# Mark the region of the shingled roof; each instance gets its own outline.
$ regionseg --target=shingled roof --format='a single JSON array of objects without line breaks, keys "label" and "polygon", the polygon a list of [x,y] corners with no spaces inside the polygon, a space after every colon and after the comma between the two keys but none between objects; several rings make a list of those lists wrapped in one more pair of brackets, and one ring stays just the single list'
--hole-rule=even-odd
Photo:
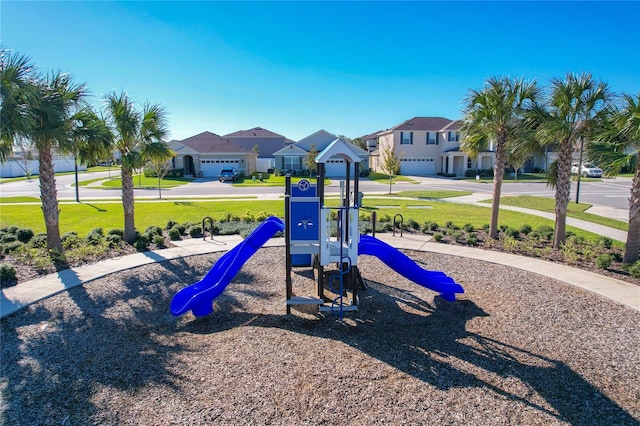
[{"label": "shingled roof", "polygon": [[243,147],[233,143],[231,141],[211,132],[206,131],[197,135],[190,137],[178,142],[200,153],[250,153],[251,151]]},{"label": "shingled roof", "polygon": [[440,117],[415,117],[389,129],[390,130],[427,130],[438,131],[444,128],[450,124],[452,120],[446,118]]},{"label": "shingled roof", "polygon": [[223,136],[227,138],[241,137],[246,138],[250,137],[263,138],[285,138],[283,136],[260,127],[256,127],[251,129],[237,131]]}]

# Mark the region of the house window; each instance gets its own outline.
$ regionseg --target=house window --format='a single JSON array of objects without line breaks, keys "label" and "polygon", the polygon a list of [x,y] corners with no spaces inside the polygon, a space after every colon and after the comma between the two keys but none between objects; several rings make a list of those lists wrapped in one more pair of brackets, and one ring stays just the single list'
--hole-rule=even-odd
[{"label": "house window", "polygon": [[300,167],[300,157],[295,156],[297,157],[284,157],[284,169],[289,170],[298,170]]},{"label": "house window", "polygon": [[471,158],[467,158],[467,169],[471,169],[472,167],[472,160]]},{"label": "house window", "polygon": [[401,144],[404,145],[409,145],[413,144],[413,132],[401,132]]},{"label": "house window", "polygon": [[436,132],[427,132],[427,145],[437,145],[438,143],[438,133]]},{"label": "house window", "polygon": [[457,132],[448,131],[448,141],[451,142],[458,142],[459,140],[459,133]]}]

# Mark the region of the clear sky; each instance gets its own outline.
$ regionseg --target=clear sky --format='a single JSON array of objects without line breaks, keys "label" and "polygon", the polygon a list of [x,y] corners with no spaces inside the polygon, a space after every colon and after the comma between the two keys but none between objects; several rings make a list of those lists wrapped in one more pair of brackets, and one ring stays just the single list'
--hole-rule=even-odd
[{"label": "clear sky", "polygon": [[393,126],[415,116],[441,116],[453,119],[462,118],[462,101],[469,88],[480,89],[487,77],[507,74],[532,79],[547,85],[550,79],[571,72],[588,72],[609,83],[614,92],[640,93],[640,2],[362,2],[95,2],[29,2],[0,0],[1,46],[27,55],[43,70],[59,69],[71,73],[77,82],[86,83],[97,106],[105,92],[125,90],[138,102],[162,103],[169,115],[171,138],[182,139],[207,130],[221,135],[260,126],[297,141],[320,129],[354,138]]}]

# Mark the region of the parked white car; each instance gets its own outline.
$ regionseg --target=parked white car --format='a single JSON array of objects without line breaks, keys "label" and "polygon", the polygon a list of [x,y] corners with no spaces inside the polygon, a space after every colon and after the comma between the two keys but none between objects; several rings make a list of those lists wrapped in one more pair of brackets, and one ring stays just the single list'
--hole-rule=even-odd
[{"label": "parked white car", "polygon": [[[600,178],[602,177],[603,173],[602,169],[592,164],[588,163],[583,163],[581,169],[580,174],[585,177]],[[572,174],[578,174],[579,167],[579,163],[573,163],[571,170]]]}]

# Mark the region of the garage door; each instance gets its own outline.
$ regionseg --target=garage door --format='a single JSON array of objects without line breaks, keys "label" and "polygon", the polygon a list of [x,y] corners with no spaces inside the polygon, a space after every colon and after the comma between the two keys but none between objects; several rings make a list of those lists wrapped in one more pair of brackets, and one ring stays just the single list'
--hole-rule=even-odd
[{"label": "garage door", "polygon": [[[329,159],[325,164],[325,176],[330,177],[346,177],[346,166],[344,160]],[[354,176],[355,164],[354,162],[351,166],[351,178],[355,177]]]},{"label": "garage door", "polygon": [[400,164],[400,174],[409,176],[413,175],[418,176],[432,175],[436,174],[436,163],[434,158],[402,158]]},{"label": "garage door", "polygon": [[201,169],[203,177],[212,177],[217,178],[221,169],[227,167],[234,167],[239,170],[239,159],[208,159],[204,160],[201,160]]}]

